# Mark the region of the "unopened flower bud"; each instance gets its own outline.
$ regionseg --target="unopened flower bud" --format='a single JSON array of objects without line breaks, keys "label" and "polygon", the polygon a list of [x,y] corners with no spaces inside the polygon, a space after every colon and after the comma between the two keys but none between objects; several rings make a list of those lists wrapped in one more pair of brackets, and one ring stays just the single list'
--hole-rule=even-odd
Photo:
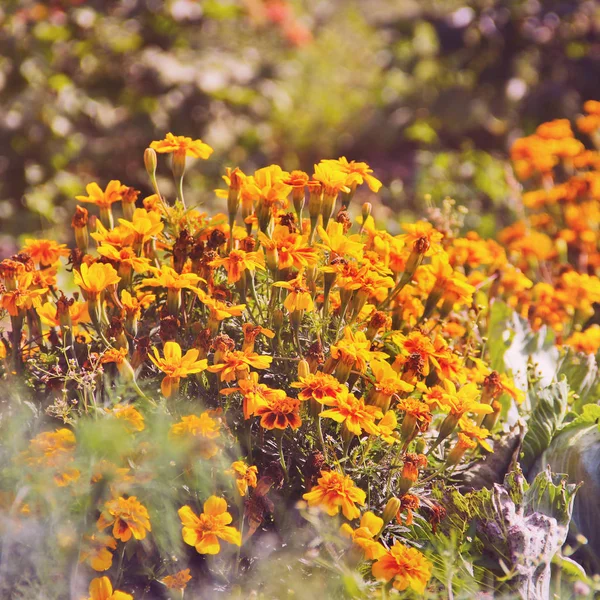
[{"label": "unopened flower bud", "polygon": [[298,377],[301,378],[307,378],[310,373],[310,367],[308,361],[304,359],[301,359],[298,364]]},{"label": "unopened flower bud", "polygon": [[399,510],[400,510],[401,502],[397,497],[392,496],[388,501],[383,511],[382,518],[384,522],[384,526],[391,522],[396,516]]},{"label": "unopened flower bud", "polygon": [[157,155],[154,149],[148,147],[144,152],[144,164],[147,172],[150,178],[154,179],[156,171],[157,165]]}]

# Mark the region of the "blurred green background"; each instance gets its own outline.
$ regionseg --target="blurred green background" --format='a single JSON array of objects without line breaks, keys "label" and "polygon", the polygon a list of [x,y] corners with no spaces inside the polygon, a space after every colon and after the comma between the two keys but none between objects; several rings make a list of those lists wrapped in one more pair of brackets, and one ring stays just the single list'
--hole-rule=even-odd
[{"label": "blurred green background", "polygon": [[[342,155],[369,162],[384,184],[377,216],[384,219],[406,211],[422,211],[426,194],[437,204],[447,195],[470,207],[484,233],[513,208],[519,191],[506,158],[511,142],[546,119],[575,116],[586,99],[600,99],[600,4],[595,1],[512,0],[44,0],[2,0],[0,12],[0,256],[12,252],[16,237],[26,233],[64,231],[75,206],[74,198],[92,180],[103,186],[112,178],[151,194],[141,159],[144,147],[167,132],[201,138],[216,149],[212,158],[187,172],[188,202],[215,204],[214,189],[225,166],[240,165],[246,172],[277,161],[286,169],[301,168],[310,172],[314,161]],[[168,193],[169,170],[163,161],[164,189]]]}]

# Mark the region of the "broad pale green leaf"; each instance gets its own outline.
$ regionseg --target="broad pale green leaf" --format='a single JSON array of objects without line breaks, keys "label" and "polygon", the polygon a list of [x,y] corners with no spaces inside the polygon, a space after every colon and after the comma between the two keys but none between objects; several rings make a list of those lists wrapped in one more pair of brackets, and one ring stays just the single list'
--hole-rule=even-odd
[{"label": "broad pale green leaf", "polygon": [[565,378],[541,390],[537,395],[537,402],[527,421],[528,430],[524,437],[521,462],[525,471],[528,471],[535,461],[549,446],[555,433],[559,430],[562,425],[568,410],[568,398],[569,388]]}]

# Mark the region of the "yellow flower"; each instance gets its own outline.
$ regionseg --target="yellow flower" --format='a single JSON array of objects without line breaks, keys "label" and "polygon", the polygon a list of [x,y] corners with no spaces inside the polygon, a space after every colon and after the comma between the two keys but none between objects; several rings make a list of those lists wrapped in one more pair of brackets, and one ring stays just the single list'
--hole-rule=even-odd
[{"label": "yellow flower", "polygon": [[164,344],[164,358],[160,358],[158,351],[154,346],[154,356],[149,355],[151,361],[161,370],[166,374],[161,383],[161,390],[164,396],[168,398],[175,391],[179,389],[180,378],[185,378],[190,374],[199,373],[203,371],[207,368],[207,359],[198,360],[199,350],[195,349],[189,349],[183,357],[180,345],[177,342],[169,341]]},{"label": "yellow flower", "polygon": [[[71,325],[75,325],[81,323],[90,323],[90,318],[88,310],[88,306],[86,302],[76,302],[71,300],[67,302],[69,315],[71,321]],[[37,312],[42,322],[43,323],[51,327],[59,327],[61,324],[57,306],[49,302],[47,302],[38,308],[37,307]]]},{"label": "yellow flower", "polygon": [[151,526],[147,509],[139,502],[135,496],[127,498],[121,497],[110,500],[105,503],[104,509],[97,522],[97,529],[102,530],[111,525],[113,526],[112,532],[114,537],[119,540],[126,542],[133,537],[138,540],[146,538],[147,531],[151,531]]},{"label": "yellow flower", "polygon": [[55,264],[61,256],[68,256],[70,251],[65,244],[59,244],[53,240],[39,239],[25,239],[25,245],[21,251],[28,254],[34,262],[38,263],[40,266],[45,267]]},{"label": "yellow flower", "polygon": [[163,287],[169,290],[177,291],[183,289],[191,289],[198,284],[201,280],[199,276],[193,273],[187,273],[179,274],[172,268],[164,264],[159,268],[150,268],[154,275],[154,278],[147,278],[142,280],[142,286]]},{"label": "yellow flower", "polygon": [[241,546],[241,533],[233,527],[229,526],[232,521],[232,517],[227,511],[227,502],[222,498],[211,496],[204,504],[204,512],[198,516],[186,505],[179,509],[178,514],[183,525],[182,536],[185,543],[195,547],[199,554],[219,554],[220,548],[219,538],[234,545]]},{"label": "yellow flower", "polygon": [[108,244],[102,244],[97,250],[100,255],[114,262],[125,265],[131,269],[132,268],[138,273],[142,273],[148,270],[151,261],[147,258],[139,257],[131,247],[125,247],[118,249]]},{"label": "yellow flower", "polygon": [[335,358],[355,369],[361,372],[366,372],[367,364],[376,359],[386,359],[388,355],[380,351],[370,351],[371,343],[362,330],[355,333],[347,326],[344,331],[344,337],[331,346],[331,355]]},{"label": "yellow flower", "polygon": [[88,600],[133,600],[133,596],[121,591],[114,591],[111,583],[108,577],[105,576],[100,578],[96,578],[91,581],[89,588],[89,596]]},{"label": "yellow flower", "polygon": [[227,352],[222,359],[222,362],[208,367],[208,371],[215,373],[220,373],[220,380],[225,382],[244,379],[248,378],[250,371],[250,367],[257,369],[265,369],[269,367],[273,359],[271,356],[262,356],[250,350],[244,351],[235,351]]},{"label": "yellow flower", "polygon": [[432,566],[429,560],[417,549],[407,547],[397,541],[389,551],[372,565],[372,573],[375,578],[388,582],[393,579],[393,587],[400,591],[410,588],[420,594],[424,593],[427,584],[431,576]]},{"label": "yellow flower", "polygon": [[246,306],[245,304],[235,305],[217,299],[198,288],[192,288],[202,303],[209,307],[210,311],[210,315],[209,319],[213,319],[217,321],[221,321],[228,318],[242,316]]},{"label": "yellow flower", "polygon": [[79,562],[87,561],[93,570],[100,571],[106,571],[112,566],[113,556],[110,550],[115,550],[117,546],[116,540],[111,536],[107,534],[98,532],[90,536],[85,536],[83,546],[80,552]]},{"label": "yellow flower", "polygon": [[243,398],[243,408],[244,418],[248,419],[255,414],[259,407],[264,406],[268,406],[270,401],[277,396],[286,393],[279,390],[270,389],[267,385],[258,382],[258,373],[252,371],[247,379],[240,379],[237,387],[226,388],[221,390],[221,394],[228,395],[239,391]]},{"label": "yellow flower", "polygon": [[310,373],[305,377],[298,377],[299,381],[291,384],[292,388],[297,388],[301,390],[298,394],[298,398],[302,401],[313,399],[320,403],[324,403],[327,401],[335,401],[338,397],[347,392],[347,388],[331,375],[320,372],[315,373]]},{"label": "yellow flower", "polygon": [[182,591],[186,589],[187,583],[191,580],[190,569],[181,570],[173,575],[169,575],[165,577],[161,580],[165,585],[168,589]]},{"label": "yellow flower", "polygon": [[122,228],[133,233],[135,244],[142,244],[156,236],[163,230],[164,226],[160,214],[152,211],[147,211],[143,208],[137,208],[133,214],[132,220],[128,221],[124,219],[119,219]]},{"label": "yellow flower", "polygon": [[313,311],[314,305],[311,294],[304,281],[303,271],[300,271],[294,279],[286,282],[274,282],[272,286],[286,288],[289,292],[284,302],[284,307],[290,312],[306,310]]},{"label": "yellow flower", "polygon": [[232,464],[230,469],[225,471],[226,474],[235,476],[236,484],[239,493],[242,497],[246,496],[249,487],[255,488],[257,485],[257,475],[258,471],[256,466],[249,466],[243,461],[234,461]]},{"label": "yellow flower", "polygon": [[355,504],[364,505],[366,498],[366,493],[355,485],[351,478],[335,471],[321,471],[321,476],[317,481],[317,485],[312,488],[310,492],[304,494],[302,498],[307,501],[309,506],[320,506],[331,516],[338,514],[341,506],[344,515],[348,520],[352,520],[356,518],[361,514]]},{"label": "yellow flower", "polygon": [[228,283],[235,283],[241,279],[246,270],[253,271],[257,269],[265,270],[263,265],[264,259],[262,253],[258,252],[246,252],[243,250],[236,250],[234,249],[225,257],[213,260],[208,265],[215,268],[224,266],[228,275]]},{"label": "yellow flower", "polygon": [[379,434],[379,429],[375,423],[375,419],[381,419],[384,415],[377,406],[365,405],[364,400],[349,392],[338,395],[334,400],[326,399],[322,400],[322,404],[332,406],[332,408],[322,411],[319,416],[323,417],[330,418],[339,423],[344,423],[347,429],[352,433],[356,435],[361,435],[363,430],[370,434]]},{"label": "yellow flower", "polygon": [[377,193],[383,184],[372,175],[373,171],[366,162],[348,161],[345,156],[335,160],[325,160],[321,162],[330,164],[335,168],[342,172],[347,174],[346,183],[353,188],[358,184],[366,183],[372,192]]},{"label": "yellow flower", "polygon": [[123,185],[117,180],[111,180],[108,184],[105,191],[102,190],[97,183],[93,182],[86,186],[86,191],[89,196],[76,196],[77,201],[91,203],[96,205],[100,208],[109,209],[113,203],[121,200],[124,192],[128,187]]},{"label": "yellow flower", "polygon": [[333,196],[337,195],[340,191],[349,192],[350,188],[347,184],[348,177],[346,173],[339,169],[337,165],[332,165],[330,161],[323,161],[314,166],[313,180],[321,183],[325,194]]},{"label": "yellow flower", "polygon": [[189,156],[202,159],[208,159],[213,152],[213,150],[210,146],[199,139],[194,141],[191,137],[176,136],[171,133],[167,133],[164,140],[154,141],[150,144],[150,148],[154,149],[157,153],[173,153],[177,156],[182,157]]},{"label": "yellow flower", "polygon": [[340,529],[340,533],[345,537],[349,538],[364,551],[365,557],[369,560],[377,560],[386,554],[385,548],[374,539],[380,532],[384,525],[384,521],[369,510],[362,515],[359,528],[353,530],[351,526],[344,522]]},{"label": "yellow flower", "polygon": [[82,263],[79,271],[75,270],[73,272],[75,284],[80,287],[83,291],[87,293],[89,299],[95,298],[108,287],[119,282],[120,278],[112,265],[100,263],[93,263],[90,267],[86,263]]},{"label": "yellow flower", "polygon": [[209,410],[198,415],[190,415],[182,416],[180,422],[172,425],[170,429],[169,435],[176,438],[180,438],[192,442],[195,451],[198,451],[203,458],[208,459],[216,455],[218,451],[218,447],[214,440],[220,436],[219,427],[219,422],[210,416]]},{"label": "yellow flower", "polygon": [[265,405],[260,405],[256,410],[256,415],[261,417],[260,424],[264,429],[271,430],[275,429],[284,430],[289,426],[292,429],[298,429],[302,423],[299,413],[300,401],[296,399],[288,397],[283,390],[278,393],[268,397]]},{"label": "yellow flower", "polygon": [[123,405],[119,403],[110,408],[105,409],[108,414],[111,414],[118,419],[125,421],[129,430],[132,431],[141,431],[145,429],[144,418],[132,405]]}]

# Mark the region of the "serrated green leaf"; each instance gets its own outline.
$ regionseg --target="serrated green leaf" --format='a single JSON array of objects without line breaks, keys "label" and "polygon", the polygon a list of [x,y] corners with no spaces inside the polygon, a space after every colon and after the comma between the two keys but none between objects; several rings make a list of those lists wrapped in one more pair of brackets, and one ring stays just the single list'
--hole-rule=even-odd
[{"label": "serrated green leaf", "polygon": [[539,391],[536,405],[528,419],[528,430],[524,437],[523,444],[521,462],[525,471],[529,470],[535,461],[549,446],[553,437],[562,425],[568,410],[568,398],[569,388],[565,378],[559,382],[551,385]]}]

